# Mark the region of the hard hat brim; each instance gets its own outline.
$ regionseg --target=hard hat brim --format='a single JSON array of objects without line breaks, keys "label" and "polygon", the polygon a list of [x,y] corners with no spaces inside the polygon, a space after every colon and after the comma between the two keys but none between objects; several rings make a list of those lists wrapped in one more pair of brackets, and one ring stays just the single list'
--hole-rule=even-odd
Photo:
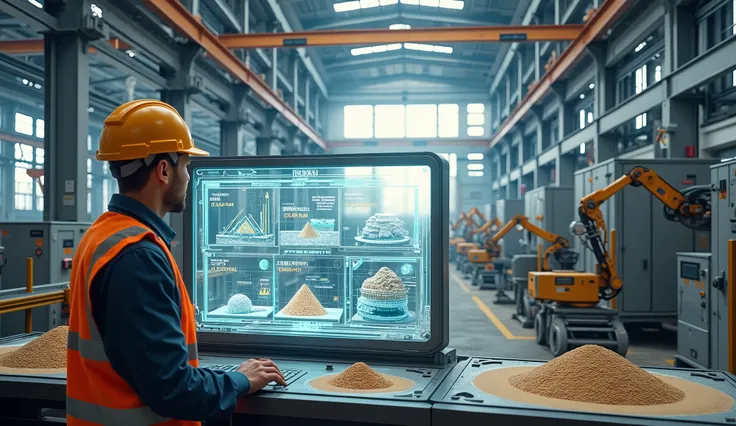
[{"label": "hard hat brim", "polygon": [[184,150],[178,152],[183,153],[185,153],[190,155],[191,156],[209,156],[208,152],[201,149],[195,147],[191,147],[191,148]]}]

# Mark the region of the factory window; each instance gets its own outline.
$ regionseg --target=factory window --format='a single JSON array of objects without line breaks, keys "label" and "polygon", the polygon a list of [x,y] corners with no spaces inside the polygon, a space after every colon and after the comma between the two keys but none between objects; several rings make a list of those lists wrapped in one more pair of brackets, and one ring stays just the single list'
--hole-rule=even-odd
[{"label": "factory window", "polygon": [[403,138],[405,135],[405,105],[375,105],[375,138]]},{"label": "factory window", "polygon": [[[344,138],[369,138],[373,137],[373,107],[370,105],[348,105],[344,107]],[[91,145],[91,138],[88,138],[88,145]]]},{"label": "factory window", "polygon": [[467,114],[467,135],[473,137],[480,137],[484,135],[485,109],[485,105],[481,103],[474,103],[472,104],[468,104],[466,108]]},{"label": "factory window", "polygon": [[647,67],[648,66],[644,65],[635,71],[635,93],[638,94],[645,90],[647,87]]},{"label": "factory window", "polygon": [[432,104],[426,105],[406,105],[406,137],[412,137],[437,138],[437,105]]},{"label": "factory window", "polygon": [[662,67],[661,65],[657,65],[655,68],[655,82],[659,82],[661,80],[662,76]]},{"label": "factory window", "polygon": [[484,128],[475,126],[476,127],[468,127],[467,132],[468,136],[475,137],[482,137],[484,134]]},{"label": "factory window", "polygon": [[29,164],[16,162],[15,167],[15,174],[14,178],[15,186],[15,209],[20,210],[29,211],[33,209],[33,180],[27,173],[27,169],[31,168]]},{"label": "factory window", "polygon": [[37,118],[35,127],[36,137],[39,138],[43,139],[45,136],[45,124],[43,119],[38,119]]},{"label": "factory window", "polygon": [[482,171],[469,171],[468,174],[469,177],[482,177],[484,176],[484,172]]},{"label": "factory window", "polygon": [[440,104],[438,107],[438,133],[440,138],[455,138],[459,136],[459,108],[457,104]]},{"label": "factory window", "polygon": [[16,132],[19,133],[30,136],[34,134],[33,121],[33,117],[17,112],[15,115],[15,125],[14,127]]},{"label": "factory window", "polygon": [[647,126],[647,115],[648,114],[644,113],[640,115],[638,115],[635,119],[635,129],[638,130],[643,128]]},{"label": "factory window", "polygon": [[35,161],[37,165],[43,165],[45,160],[45,152],[44,148],[36,148],[35,151]]},{"label": "factory window", "polygon": [[14,157],[16,161],[26,162],[30,163],[33,162],[33,147],[29,145],[25,144],[16,143],[14,150]]}]

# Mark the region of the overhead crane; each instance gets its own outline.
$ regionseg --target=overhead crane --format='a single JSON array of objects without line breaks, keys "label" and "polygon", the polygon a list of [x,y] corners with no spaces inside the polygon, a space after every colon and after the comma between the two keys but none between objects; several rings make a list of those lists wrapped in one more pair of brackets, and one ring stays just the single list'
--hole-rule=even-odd
[{"label": "overhead crane", "polygon": [[488,26],[421,28],[402,30],[377,29],[308,31],[304,32],[232,34],[221,35],[219,39],[227,48],[235,49],[302,47],[403,43],[434,43],[439,42],[452,43],[475,42],[481,43],[492,42],[525,42],[548,41],[567,41],[577,39],[584,25],[533,25],[531,26]]}]

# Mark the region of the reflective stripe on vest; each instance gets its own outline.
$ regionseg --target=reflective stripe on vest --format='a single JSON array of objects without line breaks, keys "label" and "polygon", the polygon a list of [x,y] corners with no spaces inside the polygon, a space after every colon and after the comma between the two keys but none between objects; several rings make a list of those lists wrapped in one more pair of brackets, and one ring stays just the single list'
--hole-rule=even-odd
[{"label": "reflective stripe on vest", "polygon": [[145,407],[125,409],[119,409],[106,407],[75,399],[67,396],[66,403],[66,410],[69,415],[77,419],[92,423],[101,424],[107,426],[150,426],[172,420],[156,414],[150,407]]},{"label": "reflective stripe on vest", "polygon": [[[68,334],[68,349],[73,350],[78,350],[82,358],[94,361],[105,362],[109,362],[102,342],[94,340],[86,340],[81,338],[78,332],[70,332]],[[198,351],[197,344],[187,344],[188,356],[188,360],[193,361],[198,359]]]}]

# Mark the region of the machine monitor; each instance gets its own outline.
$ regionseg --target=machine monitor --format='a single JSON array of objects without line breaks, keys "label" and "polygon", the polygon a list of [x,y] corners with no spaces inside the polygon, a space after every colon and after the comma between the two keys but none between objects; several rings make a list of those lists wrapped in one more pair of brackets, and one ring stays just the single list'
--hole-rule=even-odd
[{"label": "machine monitor", "polygon": [[185,236],[185,273],[197,317],[200,342],[225,344],[328,347],[349,349],[430,351],[446,345],[446,256],[447,202],[447,164],[439,155],[421,154],[300,157],[252,157],[192,159]]}]

